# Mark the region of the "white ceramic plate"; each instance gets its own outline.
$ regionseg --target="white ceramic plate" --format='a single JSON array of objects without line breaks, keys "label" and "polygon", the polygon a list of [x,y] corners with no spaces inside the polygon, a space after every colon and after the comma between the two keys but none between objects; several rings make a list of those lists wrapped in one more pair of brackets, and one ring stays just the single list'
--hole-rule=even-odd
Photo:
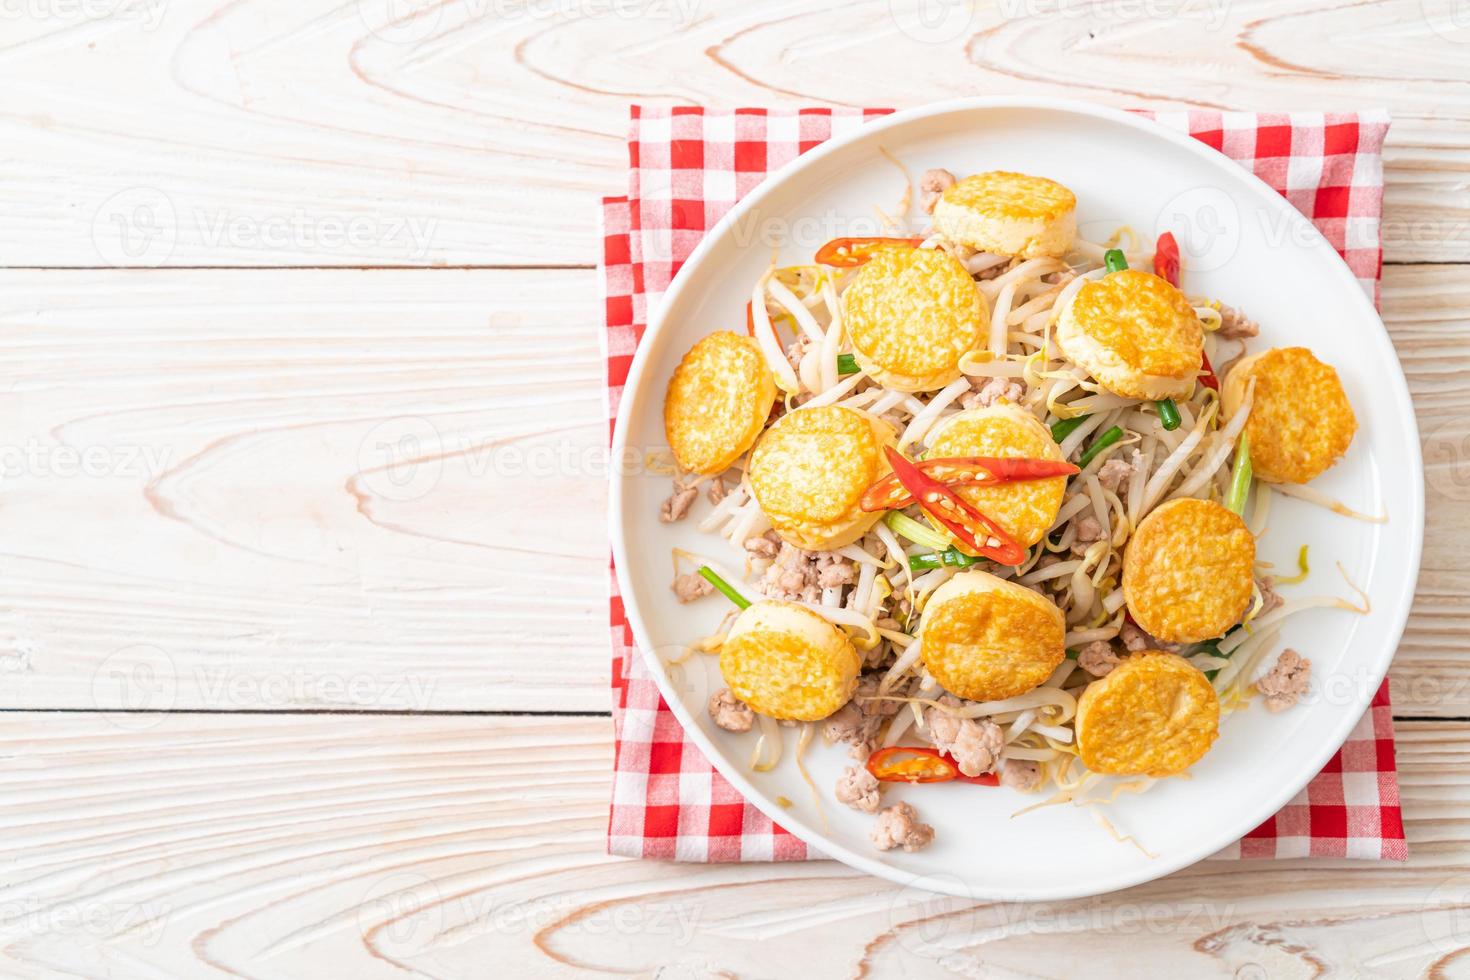
[{"label": "white ceramic plate", "polygon": [[660,524],[657,507],[669,490],[667,478],[635,473],[615,479],[610,503],[614,553],[633,633],[670,706],[695,742],[745,797],[818,851],[863,870],[904,884],[969,897],[1005,900],[1066,898],[1101,893],[1159,877],[1210,855],[1253,829],[1303,787],[1343,741],[1380,684],[1402,633],[1414,590],[1422,538],[1422,471],[1415,421],[1404,378],[1383,325],[1347,267],[1308,222],[1271,189],[1225,157],[1195,141],[1121,112],[1047,99],[973,99],[895,114],[815,149],[762,184],[705,238],[665,296],[636,355],[616,427],[614,451],[663,447],[662,404],[667,379],[685,349],[717,328],[740,330],[751,287],[771,258],[771,240],[785,238],[782,263],[804,261],[830,236],[875,234],[874,205],[894,211],[902,183],[885,150],[917,174],[936,165],[962,174],[1002,168],[1053,177],[1077,192],[1080,234],[1097,241],[1125,222],[1149,237],[1170,228],[1182,242],[1186,289],[1239,306],[1263,325],[1254,346],[1307,345],[1338,369],[1358,416],[1359,431],[1346,458],[1313,485],[1365,512],[1390,514],[1388,525],[1368,525],[1277,495],[1260,556],[1291,570],[1300,545],[1311,545],[1312,575],[1284,593],[1353,595],[1334,567],[1338,561],[1373,600],[1370,615],[1315,609],[1288,620],[1282,639],[1314,662],[1312,696],[1297,708],[1272,717],[1258,707],[1226,719],[1220,739],[1187,779],[1166,780],[1144,795],[1123,797],[1105,812],[1121,833],[1133,835],[1156,856],[1115,841],[1084,808],[1052,807],[1012,819],[1013,812],[1036,799],[1010,791],[956,784],[885,789],[887,801],[909,800],[936,829],[935,843],[918,853],[878,852],[867,839],[874,818],[838,804],[830,791],[847,759],[844,747],[814,743],[806,761],[821,793],[820,810],[792,762],[793,731],[782,764],[770,773],[753,773],[747,763],[755,735],[734,735],[715,728],[704,707],[709,693],[722,687],[715,658],[698,656],[671,672],[662,660],[713,629],[725,611],[718,596],[681,607],[670,592],[672,546],[719,553],[728,547],[693,528],[707,503],[680,525]]}]

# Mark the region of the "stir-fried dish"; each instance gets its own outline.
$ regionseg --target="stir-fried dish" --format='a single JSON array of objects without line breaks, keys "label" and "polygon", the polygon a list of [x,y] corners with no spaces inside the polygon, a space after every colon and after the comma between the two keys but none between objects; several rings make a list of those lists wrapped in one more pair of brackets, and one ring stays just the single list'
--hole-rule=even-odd
[{"label": "stir-fried dish", "polygon": [[676,550],[673,589],[683,603],[710,598],[710,634],[684,655],[717,655],[724,686],[708,702],[716,725],[751,739],[751,766],[766,771],[780,760],[786,728],[798,727],[796,761],[814,737],[849,745],[852,760],[834,788],[838,802],[875,815],[874,845],[917,850],[934,836],[919,814],[923,791],[885,801],[892,785],[959,782],[1041,795],[1040,803],[1099,804],[1184,772],[1212,748],[1222,717],[1260,698],[1271,712],[1290,707],[1309,690],[1311,661],[1288,648],[1272,658],[1283,619],[1305,608],[1367,609],[1329,594],[1283,599],[1276,587],[1301,582],[1309,571],[1303,546],[1296,577],[1275,574],[1255,553],[1275,491],[1372,521],[1306,485],[1347,452],[1357,424],[1336,372],[1304,347],[1245,350],[1258,326],[1238,309],[1190,292],[1173,235],[1146,244],[1126,228],[1100,244],[1077,237],[1074,194],[1049,179],[999,171],[964,178],[931,169],[920,182],[929,228],[824,244],[810,264],[770,268],[753,284],[743,329],[707,335],[686,354],[669,382],[665,431],[678,470],[663,520],[694,519],[711,540],[699,553]]}]

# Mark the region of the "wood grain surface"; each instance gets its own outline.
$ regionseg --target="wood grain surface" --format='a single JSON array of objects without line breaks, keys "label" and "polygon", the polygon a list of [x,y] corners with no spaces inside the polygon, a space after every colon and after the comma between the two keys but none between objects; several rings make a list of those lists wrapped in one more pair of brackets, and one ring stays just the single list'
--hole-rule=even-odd
[{"label": "wood grain surface", "polygon": [[[1470,12],[1462,0],[857,0],[0,0],[0,795],[0,977],[755,977],[1460,976],[1470,969],[1470,798],[1462,773],[1470,757],[1470,210]],[[696,867],[604,856],[611,751],[605,635],[606,536],[596,200],[625,186],[628,103],[911,106],[957,95],[1070,95],[1124,108],[1387,109],[1384,317],[1410,381],[1425,449],[1429,524],[1417,600],[1392,676],[1411,861],[1405,866],[1343,862],[1210,862],[1115,896],[1068,903],[974,904],[897,889],[830,863]]]},{"label": "wood grain surface", "polygon": [[1412,722],[1401,726],[1399,755],[1412,858],[1407,866],[1338,861],[1208,861],[1162,880],[1102,898],[1048,903],[977,903],[900,888],[828,862],[695,866],[611,858],[603,853],[610,760],[606,719],[373,718],[162,715],[121,717],[14,713],[0,718],[0,767],[7,793],[0,847],[0,972],[9,977],[547,977],[615,974],[669,978],[878,976],[1073,977],[1182,976],[1256,978],[1456,976],[1470,933],[1470,834],[1464,821],[1470,726]]},{"label": "wood grain surface", "polygon": [[629,102],[909,106],[960,95],[1017,93],[1082,97],[1116,106],[1335,109],[1386,106],[1396,115],[1388,163],[1386,246],[1390,261],[1470,260],[1470,202],[1463,193],[1470,165],[1470,19],[1459,0],[1410,0],[1348,5],[1332,0],[804,0],[317,0],[293,3],[265,0],[11,0],[0,44],[0,126],[7,167],[0,193],[0,264],[13,266],[592,265],[597,261],[596,200],[626,185],[624,135]]}]

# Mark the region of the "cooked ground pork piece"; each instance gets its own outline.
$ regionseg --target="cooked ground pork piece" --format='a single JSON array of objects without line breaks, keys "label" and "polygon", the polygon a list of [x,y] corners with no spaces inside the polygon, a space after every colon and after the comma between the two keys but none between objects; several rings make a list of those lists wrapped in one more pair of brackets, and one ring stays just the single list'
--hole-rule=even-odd
[{"label": "cooked ground pork piece", "polygon": [[823,589],[855,584],[855,577],[851,560],[832,553],[820,553],[817,559],[816,569],[818,579],[817,584]]},{"label": "cooked ground pork piece", "polygon": [[903,802],[882,809],[870,834],[871,840],[878,849],[885,851],[899,847],[908,852],[920,850],[932,842],[934,834],[932,827],[919,821],[917,812],[909,803]]},{"label": "cooked ground pork piece", "polygon": [[663,503],[660,510],[660,520],[665,523],[671,523],[683,519],[688,513],[698,495],[698,489],[695,485],[687,487],[675,480],[673,493]]},{"label": "cooked ground pork piece", "polygon": [[1029,792],[1037,788],[1041,781],[1041,769],[1037,762],[1025,760],[1007,759],[1000,769],[1000,784],[1022,792]]},{"label": "cooked ground pork piece", "polygon": [[1079,666],[1093,677],[1104,677],[1114,669],[1121,661],[1108,641],[1099,640],[1090,642],[1079,648],[1077,660]]},{"label": "cooked ground pork piece", "polygon": [[681,603],[688,603],[714,592],[714,586],[700,575],[696,572],[676,576],[671,585],[677,599]]},{"label": "cooked ground pork piece", "polygon": [[1256,616],[1262,616],[1283,605],[1286,601],[1274,590],[1274,576],[1261,576],[1256,581],[1262,597],[1262,605]]},{"label": "cooked ground pork piece", "polygon": [[838,801],[862,812],[869,813],[877,812],[881,804],[880,789],[882,783],[862,766],[850,766],[845,768],[836,785],[836,797]]},{"label": "cooked ground pork piece", "polygon": [[1099,468],[1097,475],[1100,483],[1105,489],[1118,493],[1127,483],[1134,473],[1138,460],[1138,453],[1134,450],[1134,458],[1130,463],[1116,457],[1110,458]]},{"label": "cooked ground pork piece", "polygon": [[1265,707],[1273,714],[1294,706],[1308,689],[1310,678],[1311,661],[1300,657],[1294,649],[1288,648],[1282,651],[1274,667],[1255,684],[1256,690],[1265,696]]},{"label": "cooked ground pork piece", "polygon": [[786,349],[786,356],[793,369],[799,372],[801,362],[810,349],[811,339],[802,333]]},{"label": "cooked ground pork piece", "polygon": [[901,706],[900,702],[875,700],[880,680],[875,676],[861,677],[852,700],[823,721],[823,736],[829,742],[851,743],[853,757],[865,759],[872,749],[883,720],[896,714]]},{"label": "cooked ground pork piece", "polygon": [[706,491],[707,498],[712,505],[717,504],[727,495],[728,491],[721,477],[715,477],[710,483]]},{"label": "cooked ground pork piece", "polygon": [[[1005,743],[1004,733],[998,725],[988,719],[964,719],[954,717],[932,706],[925,711],[925,726],[936,749],[953,756],[961,772],[968,776],[977,776],[994,770],[998,756]],[[950,695],[944,695],[939,700],[940,704],[956,707],[961,705],[960,700]]]},{"label": "cooked ground pork piece", "polygon": [[1076,524],[1076,532],[1071,551],[1076,555],[1083,555],[1091,544],[1104,538],[1101,523],[1094,516],[1086,516],[1079,519]]},{"label": "cooked ground pork piece", "polygon": [[1217,337],[1228,340],[1242,340],[1255,337],[1259,334],[1259,326],[1257,322],[1247,317],[1241,312],[1227,305],[1221,304],[1220,309],[1222,324],[1216,332]]},{"label": "cooked ground pork piece", "polygon": [[[769,597],[791,601],[818,602],[822,589],[852,584],[855,580],[851,560],[835,553],[805,551],[783,542],[775,560],[766,570],[764,577],[757,585],[757,589]],[[748,552],[756,539],[745,542]],[[761,552],[764,558],[764,546],[756,545]]]},{"label": "cooked ground pork piece", "polygon": [[752,558],[767,558],[772,559],[776,558],[781,548],[782,541],[771,532],[767,532],[765,535],[750,537],[743,542],[743,546]]},{"label": "cooked ground pork piece", "polygon": [[1019,402],[1025,393],[1024,386],[1018,382],[1003,377],[985,379],[982,384],[977,378],[972,384],[979,384],[976,389],[961,396],[960,402],[963,409],[970,409],[989,407],[1002,399],[1012,402]]},{"label": "cooked ground pork piece", "polygon": [[709,698],[708,711],[717,726],[730,732],[748,732],[752,727],[754,720],[754,712],[747,705],[735,698],[728,688],[724,688]]},{"label": "cooked ground pork piece", "polygon": [[1152,636],[1133,623],[1125,620],[1120,631],[1120,637],[1127,651],[1134,652],[1145,650],[1156,650],[1176,653],[1183,648],[1183,644],[1167,643]]},{"label": "cooked ground pork piece", "polygon": [[932,168],[924,172],[920,177],[921,207],[926,214],[932,214],[943,192],[956,183],[956,178],[948,169],[938,168]]}]

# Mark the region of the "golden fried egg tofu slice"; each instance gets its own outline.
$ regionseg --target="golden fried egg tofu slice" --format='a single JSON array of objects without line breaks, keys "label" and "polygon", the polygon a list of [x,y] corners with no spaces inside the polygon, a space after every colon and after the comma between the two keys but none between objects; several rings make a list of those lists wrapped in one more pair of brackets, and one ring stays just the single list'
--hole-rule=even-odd
[{"label": "golden fried egg tofu slice", "polygon": [[1076,235],[1076,196],[1066,187],[1049,179],[1011,172],[995,171],[966,177],[943,192],[933,212],[934,228],[948,240],[990,253],[1022,257],[1061,257],[1069,250]]},{"label": "golden fried egg tofu slice", "polygon": [[964,699],[983,701],[1009,698],[1029,691],[1045,681],[1065,657],[1064,640],[1065,624],[1062,612],[1051,600],[1037,592],[981,571],[961,572],[935,590],[925,606],[920,625],[921,660],[944,689]]},{"label": "golden fried egg tofu slice", "polygon": [[1141,651],[1127,657],[1106,676],[1090,684],[1079,698],[1075,724],[1078,753],[1088,769],[1101,774],[1161,777],[1180,774],[1205,755],[1218,735],[1220,710],[1217,696],[1206,676],[1178,655],[1157,651]]},{"label": "golden fried egg tofu slice", "polygon": [[813,721],[825,718],[849,702],[856,685],[862,659],[847,635],[820,615],[796,604],[773,600],[753,603],[737,617],[721,647],[718,661],[723,679],[733,694],[756,712],[780,720]]},{"label": "golden fried egg tofu slice", "polygon": [[1191,392],[1202,365],[1203,327],[1190,302],[1181,291],[1158,276],[1137,270],[1119,270],[1082,286],[1056,323],[1056,339],[1066,356],[1086,369],[1104,389],[1124,397],[1153,400],[1186,396]]},{"label": "golden fried egg tofu slice", "polygon": [[[952,417],[932,436],[925,458],[981,456],[1003,458],[1032,458],[1062,461],[1064,456],[1048,429],[1029,412],[1015,405],[997,404],[989,407],[962,411]],[[1039,541],[1054,524],[1065,494],[1067,477],[1054,477],[1045,479],[1002,484],[990,487],[961,487],[956,490],[966,501],[994,520],[1022,546],[1029,547]]]},{"label": "golden fried egg tofu slice", "polygon": [[1181,497],[1159,506],[1144,518],[1125,548],[1122,586],[1128,611],[1141,629],[1168,643],[1191,643],[1216,638],[1241,619],[1252,599],[1256,540],[1240,517],[1215,501]]},{"label": "golden fried egg tofu slice", "polygon": [[748,477],[753,494],[781,539],[807,550],[830,550],[857,541],[884,515],[861,510],[861,499],[865,490],[891,470],[882,449],[897,440],[891,426],[868,413],[835,405],[797,409],[781,417],[758,440],[749,460]]},{"label": "golden fried egg tofu slice", "polygon": [[1273,348],[1241,359],[1226,376],[1221,393],[1223,410],[1229,419],[1240,409],[1251,381],[1255,382],[1252,406],[1245,427],[1254,476],[1271,483],[1307,483],[1329,468],[1346,452],[1357,430],[1355,415],[1335,369],[1317,359],[1307,347]]},{"label": "golden fried egg tofu slice", "polygon": [[755,340],[727,331],[705,336],[686,353],[670,379],[664,405],[664,421],[667,440],[682,470],[703,474],[723,472],[751,447],[763,429],[776,397],[775,380]]},{"label": "golden fried egg tofu slice", "polygon": [[973,278],[955,258],[942,250],[896,247],[880,251],[864,265],[843,294],[844,322],[859,367],[876,381],[891,389],[914,392],[936,390],[960,378],[960,357],[981,345],[989,330],[988,308]]}]

